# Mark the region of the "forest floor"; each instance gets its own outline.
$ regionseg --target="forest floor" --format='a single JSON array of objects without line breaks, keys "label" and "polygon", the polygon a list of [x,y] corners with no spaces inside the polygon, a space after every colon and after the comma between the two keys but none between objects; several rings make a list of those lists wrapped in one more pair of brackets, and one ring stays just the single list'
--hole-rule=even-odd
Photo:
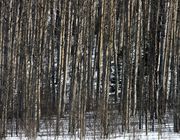
[{"label": "forest floor", "polygon": [[[156,132],[149,132],[147,136],[146,133],[142,132],[140,132],[135,134],[131,133],[128,133],[120,135],[113,136],[109,136],[111,137],[107,138],[107,140],[180,140],[180,134],[175,133],[171,132],[165,132],[161,134],[160,134]],[[73,137],[69,135],[68,137],[68,135],[63,137],[61,136],[57,137],[51,136],[38,136],[35,138],[20,137],[7,137],[3,140],[29,140],[33,139],[38,140],[80,140],[80,138],[78,137]],[[104,140],[101,138],[95,138],[87,136],[85,139],[86,140]]]},{"label": "forest floor", "polygon": [[[139,129],[139,124],[137,120],[134,121],[132,120],[129,133],[127,132],[122,132],[121,128],[121,124],[119,121],[122,119],[117,117],[119,116],[114,116],[110,121],[109,130],[109,134],[108,138],[105,139],[110,140],[180,140],[180,133],[174,133],[173,130],[173,125],[172,118],[170,117],[165,119],[165,123],[161,124],[163,125],[158,125],[157,120],[155,120],[154,131],[155,132],[150,131],[152,130],[151,122],[148,122],[147,133],[145,127],[144,123],[143,122],[142,129]],[[60,124],[59,129],[60,133],[59,136],[56,136],[56,119],[54,118],[49,119],[45,118],[40,121],[40,131],[38,132],[36,137],[27,137],[28,134],[29,136],[30,130],[19,129],[18,134],[16,131],[16,126],[14,125],[10,125],[9,130],[7,136],[4,140],[57,140],[80,140],[80,131],[81,130],[77,129],[74,136],[73,136],[68,133],[68,115],[60,120]],[[87,140],[103,140],[100,135],[102,135],[100,131],[101,129],[99,120],[94,121],[93,114],[94,113],[91,113],[86,115],[86,135],[84,139]]]}]

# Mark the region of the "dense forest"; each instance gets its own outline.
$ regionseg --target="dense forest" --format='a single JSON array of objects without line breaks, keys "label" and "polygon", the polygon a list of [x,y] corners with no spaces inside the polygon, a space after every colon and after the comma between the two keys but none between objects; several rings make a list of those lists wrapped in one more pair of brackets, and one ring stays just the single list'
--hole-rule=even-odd
[{"label": "dense forest", "polygon": [[[78,129],[81,140],[84,139],[90,129],[94,135],[101,135],[101,137],[108,137],[111,133],[130,132],[145,128],[146,134],[151,131],[157,131],[157,126],[160,133],[164,123],[172,122],[174,132],[180,133],[180,0],[0,0],[0,137],[5,137],[10,134],[12,135],[18,135],[20,131],[24,132],[26,136],[36,136],[41,130],[42,121],[46,124],[50,120],[54,120],[54,135],[62,135],[64,129],[67,129],[68,134],[75,135]],[[62,128],[62,120],[64,119],[68,128]]]}]

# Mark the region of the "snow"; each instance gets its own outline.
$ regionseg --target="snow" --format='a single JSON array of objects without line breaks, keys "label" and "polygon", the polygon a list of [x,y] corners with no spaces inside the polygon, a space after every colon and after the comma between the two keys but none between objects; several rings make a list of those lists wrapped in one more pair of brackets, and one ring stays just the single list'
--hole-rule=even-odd
[{"label": "snow", "polygon": [[[123,134],[115,136],[109,136],[111,137],[106,139],[109,140],[158,140],[156,139],[161,140],[180,140],[180,134],[176,133],[167,132],[160,134],[157,132],[149,132],[147,136],[146,137],[146,133],[142,133],[143,132],[139,133],[136,133],[135,135],[132,133]],[[63,136],[65,137],[59,136],[60,137],[48,136],[50,137],[44,136],[38,136],[37,138],[33,138],[31,139],[40,140],[63,140],[61,139],[66,140],[79,140],[81,139],[77,137],[73,137],[69,135],[70,136]],[[27,138],[23,137],[19,138],[21,137],[8,137],[4,140],[30,140]],[[87,138],[84,139],[86,140],[92,140],[95,138],[91,137],[87,137]]]},{"label": "snow", "polygon": [[[133,125],[131,130],[130,128],[130,133],[117,130],[113,131],[114,133],[111,132],[108,137],[107,140],[180,140],[180,133],[174,133],[173,130],[173,124],[170,117],[170,120],[166,120],[166,124],[159,125],[156,121],[154,127],[155,127],[154,132],[151,131],[151,127],[152,126],[148,125],[148,132],[146,136],[145,126],[144,124],[141,130],[136,125],[135,123],[133,128]],[[68,122],[65,118],[61,121],[60,132],[60,136],[55,136],[55,129],[54,129],[56,122],[54,117],[53,119],[46,124],[41,121],[40,130],[38,133],[36,138],[30,138],[24,136],[26,135],[22,132],[24,131],[19,132],[17,137],[14,133],[12,138],[10,135],[10,131],[7,137],[3,140],[80,140],[80,129],[76,130],[75,136],[68,134]],[[87,121],[86,132],[85,140],[106,140],[100,137],[99,127],[96,127],[95,133],[93,130],[93,124],[92,119],[91,121]],[[89,119],[93,118],[90,116],[94,113],[89,111],[86,115],[91,117]],[[96,134],[95,136],[93,135]]]}]

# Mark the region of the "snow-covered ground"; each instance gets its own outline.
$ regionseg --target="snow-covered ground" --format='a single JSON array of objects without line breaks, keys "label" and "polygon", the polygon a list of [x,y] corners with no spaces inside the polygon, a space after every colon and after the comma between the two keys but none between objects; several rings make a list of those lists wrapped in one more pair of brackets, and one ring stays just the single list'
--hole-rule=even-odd
[{"label": "snow-covered ground", "polygon": [[[166,123],[161,124],[163,125],[158,125],[157,120],[155,120],[154,128],[154,132],[150,131],[152,130],[152,126],[148,123],[147,131],[147,135],[146,136],[145,124],[142,125],[142,129],[139,129],[139,127],[138,123],[134,122],[130,127],[130,133],[127,132],[123,133],[121,129],[121,126],[111,127],[114,126],[112,121],[116,121],[114,123],[117,123],[116,120],[114,119],[111,120],[112,124],[113,125],[108,127],[110,127],[109,136],[106,140],[180,140],[180,133],[174,133],[173,126],[173,122],[171,117],[167,116],[165,121]],[[80,129],[76,130],[75,136],[73,136],[69,135],[68,130],[68,124],[67,115],[66,117],[61,119],[60,122],[59,130],[60,132],[60,136],[55,136],[56,132],[56,122],[55,118],[52,118],[52,120],[45,121],[41,120],[40,123],[40,130],[37,134],[37,138],[31,138],[25,137],[25,133],[30,134],[30,130],[24,131],[22,131],[18,132],[18,136],[16,136],[15,128],[12,133],[9,129],[7,136],[4,140],[80,140]],[[100,138],[101,133],[100,130],[99,121],[95,122],[94,123],[92,118],[93,113],[91,112],[87,114],[86,129],[86,135],[84,139],[87,140],[103,140],[103,138]],[[13,137],[10,135],[13,134]],[[118,119],[118,117],[115,118]]]},{"label": "snow-covered ground", "polygon": [[[160,134],[156,132],[149,132],[147,136],[146,133],[142,132],[140,133],[135,133],[137,134],[129,133],[113,136],[109,136],[111,137],[106,139],[109,140],[180,140],[180,134],[169,132],[165,132],[161,134]],[[4,140],[27,140],[31,139],[40,140],[80,140],[80,138],[76,137],[66,136],[62,137],[62,136],[57,137],[49,136],[50,137],[44,136],[38,136],[37,138],[33,138],[17,137],[8,137]],[[94,138],[92,137],[86,137],[85,140],[94,140]],[[95,138],[95,140],[101,139],[99,138]]]},{"label": "snow-covered ground", "polygon": [[[108,138],[104,139],[105,138],[100,138],[100,136],[96,136],[90,135],[91,133],[89,132],[87,136],[83,139],[86,140],[180,140],[180,133],[174,133],[172,130],[172,124],[169,124],[170,127],[166,127],[162,128],[162,132],[148,132],[147,135],[144,129],[140,131],[141,130],[138,130],[133,133],[134,132],[128,133],[118,133],[110,134],[110,136]],[[67,134],[67,133],[63,135],[59,136],[54,136],[53,132],[49,131],[48,135],[49,134],[51,135],[47,136],[46,134],[44,135],[40,135],[40,133],[37,137],[33,138],[28,138],[23,135],[25,134],[22,134],[17,137],[18,136],[11,137],[9,136],[4,139],[5,140],[80,140],[79,133],[78,131],[76,134],[76,136],[72,136]],[[45,129],[44,131],[46,131]],[[157,126],[156,127],[157,129]],[[51,133],[53,134],[50,134]]]}]

